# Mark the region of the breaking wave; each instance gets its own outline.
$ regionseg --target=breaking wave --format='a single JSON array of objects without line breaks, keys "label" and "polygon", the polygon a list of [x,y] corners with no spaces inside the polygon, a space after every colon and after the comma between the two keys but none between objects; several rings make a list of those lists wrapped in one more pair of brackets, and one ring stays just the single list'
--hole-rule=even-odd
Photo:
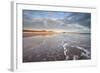
[{"label": "breaking wave", "polygon": [[65,43],[63,44],[64,54],[66,58],[66,60],[71,60],[69,59],[74,60],[76,60],[84,58],[89,59],[90,59],[90,52],[84,48],[79,46],[75,45],[74,46],[67,43]]}]

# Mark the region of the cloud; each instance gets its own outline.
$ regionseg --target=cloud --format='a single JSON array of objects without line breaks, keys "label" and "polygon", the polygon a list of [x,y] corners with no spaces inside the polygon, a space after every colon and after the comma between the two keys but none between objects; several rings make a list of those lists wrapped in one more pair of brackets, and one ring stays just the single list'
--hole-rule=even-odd
[{"label": "cloud", "polygon": [[56,29],[69,31],[84,32],[90,32],[91,20],[91,14],[89,13],[82,13],[68,12],[57,12],[49,11],[51,12],[47,11],[36,11],[32,10],[34,11],[31,10],[27,11],[29,10],[24,10],[23,13],[23,26],[24,28],[39,29]]}]

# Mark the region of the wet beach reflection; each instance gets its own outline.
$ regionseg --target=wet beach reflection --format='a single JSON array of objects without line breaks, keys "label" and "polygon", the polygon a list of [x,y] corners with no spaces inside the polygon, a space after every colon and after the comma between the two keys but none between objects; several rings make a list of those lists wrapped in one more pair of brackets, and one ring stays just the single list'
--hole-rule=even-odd
[{"label": "wet beach reflection", "polygon": [[91,45],[90,34],[73,34],[59,33],[61,34],[57,34],[43,35],[34,35],[23,37],[23,62],[33,62],[48,61],[56,61],[71,60],[84,60],[91,59]]}]

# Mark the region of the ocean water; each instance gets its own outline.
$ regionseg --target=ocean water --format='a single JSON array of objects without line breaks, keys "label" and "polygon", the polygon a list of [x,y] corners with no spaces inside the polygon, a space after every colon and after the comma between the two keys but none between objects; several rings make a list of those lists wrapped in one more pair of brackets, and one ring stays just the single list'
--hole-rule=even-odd
[{"label": "ocean water", "polygon": [[33,36],[27,37],[23,37],[23,62],[37,62],[52,61],[61,61],[76,60],[87,60],[91,59],[91,34],[75,34],[61,33],[61,34],[45,35]]}]

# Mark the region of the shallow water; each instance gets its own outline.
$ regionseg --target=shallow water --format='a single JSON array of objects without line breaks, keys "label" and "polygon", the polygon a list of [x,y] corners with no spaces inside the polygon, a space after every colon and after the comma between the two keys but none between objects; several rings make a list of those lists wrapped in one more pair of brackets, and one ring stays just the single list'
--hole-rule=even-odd
[{"label": "shallow water", "polygon": [[[46,36],[41,35],[37,36],[25,37],[23,39],[23,62],[32,62],[47,61],[55,61],[66,60],[66,56],[64,54],[64,50],[63,46],[66,42],[67,43],[71,46],[78,46],[83,48],[89,52],[90,54],[88,58],[84,56],[80,56],[77,60],[82,60],[91,59],[91,43],[90,45],[91,41],[90,34],[74,34],[60,33],[62,34],[48,35],[44,35]],[[70,55],[69,57],[70,57],[68,60],[73,60],[73,57],[72,59]],[[72,53],[76,52],[77,54],[77,50],[73,52]]]}]

